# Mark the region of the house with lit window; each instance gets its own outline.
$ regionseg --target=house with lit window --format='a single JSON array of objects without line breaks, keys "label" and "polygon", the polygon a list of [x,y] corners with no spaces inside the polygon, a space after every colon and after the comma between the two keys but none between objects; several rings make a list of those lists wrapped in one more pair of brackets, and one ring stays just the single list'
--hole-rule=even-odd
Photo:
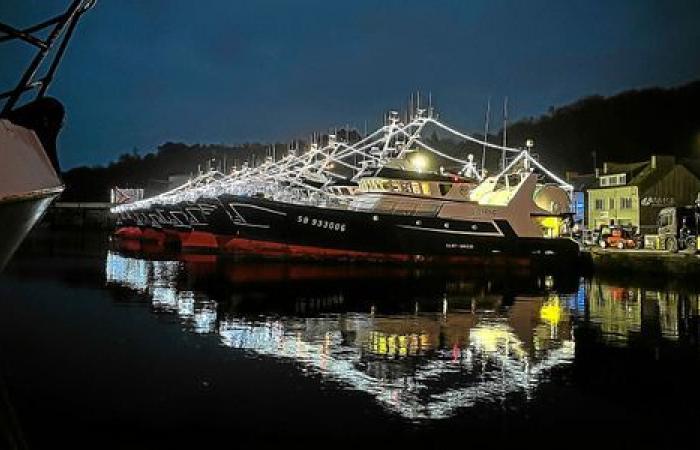
[{"label": "house with lit window", "polygon": [[700,162],[692,160],[678,160],[672,156],[652,155],[649,161],[625,164],[606,162],[601,169],[596,169],[596,184],[587,189],[587,228],[596,229],[606,225],[620,225],[636,227],[644,234],[657,232],[658,212],[665,207],[690,205],[694,203],[700,190]]}]

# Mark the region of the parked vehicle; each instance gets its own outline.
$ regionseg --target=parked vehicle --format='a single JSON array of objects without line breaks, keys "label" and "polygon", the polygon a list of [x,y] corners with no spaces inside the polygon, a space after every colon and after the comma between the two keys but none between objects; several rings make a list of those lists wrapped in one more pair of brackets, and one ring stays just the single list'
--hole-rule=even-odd
[{"label": "parked vehicle", "polygon": [[698,208],[693,206],[682,206],[680,207],[671,207],[663,208],[659,213],[658,223],[659,227],[658,232],[660,244],[669,252],[676,252],[680,250],[690,250],[694,251],[697,249],[698,219]]},{"label": "parked vehicle", "polygon": [[580,242],[585,246],[597,246],[599,242],[600,234],[601,233],[597,230],[583,229],[581,232]]},{"label": "parked vehicle", "polygon": [[641,237],[633,232],[632,230],[617,226],[611,226],[608,230],[604,230],[599,240],[599,244],[601,248],[611,247],[621,249],[626,249],[641,248]]}]

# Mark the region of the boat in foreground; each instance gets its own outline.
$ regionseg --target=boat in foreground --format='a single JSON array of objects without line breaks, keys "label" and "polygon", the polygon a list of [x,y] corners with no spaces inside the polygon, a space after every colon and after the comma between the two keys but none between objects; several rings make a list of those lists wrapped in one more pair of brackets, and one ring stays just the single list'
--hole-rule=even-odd
[{"label": "boat in foreground", "polygon": [[[17,248],[51,203],[64,189],[58,174],[59,168],[55,142],[64,120],[64,107],[58,100],[45,96],[71,35],[81,15],[94,5],[94,0],[74,0],[65,12],[53,18],[23,30],[0,23],[0,42],[21,41],[36,48],[36,53],[14,89],[0,94],[0,101],[4,102],[0,115],[0,221],[2,232],[0,239],[0,271],[5,266]],[[56,44],[56,50],[45,74],[39,78],[37,72],[49,53]],[[34,99],[18,107],[23,95],[35,88],[37,93]],[[38,37],[47,30],[49,36],[45,38]]]}]

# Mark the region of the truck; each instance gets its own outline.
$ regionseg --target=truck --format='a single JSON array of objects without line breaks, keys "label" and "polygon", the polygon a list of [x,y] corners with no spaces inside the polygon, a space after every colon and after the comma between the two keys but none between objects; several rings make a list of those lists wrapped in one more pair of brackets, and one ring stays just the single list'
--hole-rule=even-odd
[{"label": "truck", "polygon": [[674,253],[680,250],[696,251],[700,210],[699,206],[679,206],[677,207],[667,207],[660,210],[658,217],[658,237],[661,248]]}]

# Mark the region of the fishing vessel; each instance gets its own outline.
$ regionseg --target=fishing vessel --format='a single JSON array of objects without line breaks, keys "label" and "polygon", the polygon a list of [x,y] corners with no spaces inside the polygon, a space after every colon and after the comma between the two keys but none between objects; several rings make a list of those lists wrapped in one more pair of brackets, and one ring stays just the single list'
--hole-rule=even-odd
[{"label": "fishing vessel", "polygon": [[[304,154],[293,151],[277,161],[269,158],[257,168],[245,167],[228,174],[211,171],[200,175],[179,188],[148,199],[114,208],[119,217],[118,236],[160,240],[165,244],[172,242],[186,249],[205,249],[230,253],[322,259],[361,259],[408,262],[479,262],[493,259],[546,260],[556,261],[578,255],[579,245],[567,236],[571,213],[570,202],[572,187],[543,166],[527,149],[518,149],[492,144],[451,128],[424,110],[416,109],[408,123],[402,123],[397,112],[392,112],[384,125],[358,142],[339,142],[332,134],[322,145],[314,142]],[[502,167],[491,175],[469,154],[463,159],[434,148],[421,137],[428,126],[483,148],[501,153]],[[456,164],[453,170],[434,166],[437,161]]]},{"label": "fishing vessel", "polygon": [[[15,88],[0,94],[0,102],[4,102],[0,114],[0,222],[2,226],[2,236],[0,240],[0,271],[4,267],[14,252],[54,199],[62,192],[64,187],[58,175],[60,171],[56,149],[56,140],[63,123],[64,109],[60,101],[45,95],[52,80],[72,34],[82,14],[94,5],[94,0],[76,0],[60,15],[24,29],[17,29],[0,22],[0,42],[20,41],[35,48],[36,52]],[[36,96],[25,104],[20,104],[24,95],[36,89]],[[37,74],[43,65],[49,66],[44,75],[38,78]],[[42,39],[41,34],[48,34]]]}]

